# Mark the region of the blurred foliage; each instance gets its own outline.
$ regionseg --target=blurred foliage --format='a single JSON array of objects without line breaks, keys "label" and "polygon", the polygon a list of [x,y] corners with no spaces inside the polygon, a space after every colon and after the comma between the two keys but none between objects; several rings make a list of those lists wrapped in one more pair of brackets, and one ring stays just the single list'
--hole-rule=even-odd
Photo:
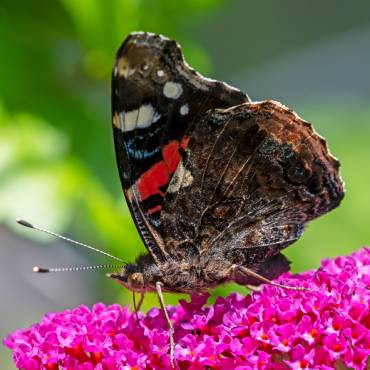
[{"label": "blurred foliage", "polygon": [[[162,33],[179,41],[190,64],[205,74],[212,72],[212,64],[205,50],[192,39],[192,28],[226,3],[219,0],[105,0],[15,1],[2,0],[0,6],[0,41],[2,51],[0,61],[0,221],[8,225],[16,232],[43,242],[50,242],[50,238],[15,227],[15,217],[22,217],[58,232],[65,232],[83,241],[102,246],[114,254],[129,261],[145,250],[124,203],[115,162],[110,119],[110,73],[116,51],[129,32],[140,30]],[[341,207],[310,226],[302,239],[286,252],[294,262],[293,267],[295,271],[317,266],[322,257],[348,253],[370,239],[370,235],[366,222],[370,203],[365,199],[370,181],[368,103],[358,110],[358,102],[347,104],[326,105],[304,113],[311,121],[320,123],[320,131],[328,140],[333,151],[342,161],[348,193]],[[239,41],[229,42],[227,33],[216,23],[223,48],[218,48],[219,39],[214,37],[215,48],[220,54],[220,59],[238,60],[229,56],[228,48],[238,55],[242,52],[235,46]],[[128,291],[112,284],[112,294],[120,295],[121,302],[127,302]],[[237,287],[232,285],[215,290],[214,295],[223,294]],[[146,299],[144,309],[156,303],[156,298]],[[172,294],[165,301],[174,303],[178,298]],[[245,39],[245,34],[240,32],[235,37]],[[263,41],[259,46],[269,52]],[[266,28],[265,34],[270,35],[273,30]],[[255,17],[256,12],[249,12],[249,17]],[[268,16],[275,17],[275,12],[271,11]],[[90,259],[102,260],[94,255]],[[244,65],[244,57],[238,61]]]},{"label": "blurred foliage", "polygon": [[[14,221],[19,216],[58,232],[64,232],[97,245],[102,245],[114,254],[130,261],[145,250],[124,202],[115,161],[111,129],[110,106],[110,74],[116,51],[129,32],[140,30],[161,33],[180,41],[190,63],[205,73],[210,72],[211,66],[207,53],[188,36],[188,31],[199,18],[220,6],[222,1],[206,0],[195,0],[183,2],[168,0],[155,1],[115,0],[73,0],[22,2],[22,7],[10,0],[3,0],[0,6],[0,41],[2,48],[0,66],[0,219],[16,232],[39,241],[51,242],[49,237],[18,228]],[[126,289],[116,289],[125,301]],[[93,260],[102,260],[92,255]]]}]

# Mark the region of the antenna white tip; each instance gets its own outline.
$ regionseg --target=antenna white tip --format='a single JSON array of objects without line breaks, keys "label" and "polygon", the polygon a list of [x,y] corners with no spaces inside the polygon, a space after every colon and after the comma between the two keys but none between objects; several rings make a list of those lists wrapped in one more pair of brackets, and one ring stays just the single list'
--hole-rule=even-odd
[{"label": "antenna white tip", "polygon": [[17,219],[16,222],[21,225],[29,228],[34,228],[34,226],[30,223],[22,219]]},{"label": "antenna white tip", "polygon": [[36,266],[34,267],[33,268],[33,272],[38,273],[43,273],[50,272],[49,269],[43,268]]}]

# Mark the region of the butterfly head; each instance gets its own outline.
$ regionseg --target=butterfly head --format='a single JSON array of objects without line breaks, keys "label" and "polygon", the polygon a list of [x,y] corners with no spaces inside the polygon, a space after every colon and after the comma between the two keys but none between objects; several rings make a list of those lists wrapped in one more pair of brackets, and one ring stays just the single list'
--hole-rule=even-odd
[{"label": "butterfly head", "polygon": [[132,291],[138,291],[140,292],[145,290],[143,274],[139,272],[135,272],[130,274],[124,272],[122,273],[111,273],[107,274],[107,276],[114,279],[127,288]]},{"label": "butterfly head", "polygon": [[110,273],[106,275],[115,280],[119,283],[124,286],[128,289],[132,291],[138,292],[151,291],[155,289],[155,282],[160,280],[160,274],[158,268],[153,261],[149,255],[144,255],[139,257],[136,264],[128,264],[123,267],[122,270],[116,273]]}]

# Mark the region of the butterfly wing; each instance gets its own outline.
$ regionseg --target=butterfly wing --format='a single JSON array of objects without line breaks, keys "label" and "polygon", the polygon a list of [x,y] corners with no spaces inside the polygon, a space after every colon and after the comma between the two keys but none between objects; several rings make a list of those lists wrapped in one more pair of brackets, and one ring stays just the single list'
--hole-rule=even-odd
[{"label": "butterfly wing", "polygon": [[215,258],[227,259],[232,263],[241,263],[248,267],[256,266],[276,255],[279,251],[299,238],[307,222],[338,206],[344,194],[342,182],[339,175],[339,162],[330,154],[325,141],[315,132],[310,124],[302,120],[292,111],[274,101],[247,103],[224,110],[217,109],[209,112],[192,133],[188,146],[167,190],[162,215],[162,233],[168,253],[177,259],[196,258],[203,255],[211,255]]},{"label": "butterfly wing", "polygon": [[204,78],[188,66],[184,60],[180,47],[176,42],[161,36],[148,33],[133,33],[124,42],[118,52],[113,69],[112,84],[112,107],[114,140],[118,167],[124,193],[135,222],[148,249],[157,262],[166,258],[166,254],[160,232],[159,233],[164,195],[187,145],[193,126],[211,108],[225,108],[249,101],[248,96],[224,83]]}]

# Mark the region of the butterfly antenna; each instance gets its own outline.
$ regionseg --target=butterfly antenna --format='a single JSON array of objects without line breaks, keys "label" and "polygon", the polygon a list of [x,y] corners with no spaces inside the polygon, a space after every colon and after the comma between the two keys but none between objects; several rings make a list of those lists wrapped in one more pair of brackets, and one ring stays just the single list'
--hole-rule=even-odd
[{"label": "butterfly antenna", "polygon": [[[26,221],[21,219],[17,219],[16,222],[21,225],[32,229],[40,231],[47,234],[58,238],[75,245],[89,249],[106,256],[111,258],[124,264],[128,263],[119,258],[99,249],[95,248],[91,246],[74,240],[56,233],[46,229],[34,225]],[[93,265],[92,267],[84,268],[80,268],[80,270],[87,269],[93,269],[94,267]],[[35,272],[53,272],[51,271],[35,271],[36,267],[34,269]],[[110,266],[108,265],[99,265],[102,266]],[[49,269],[44,269],[47,270],[51,270]],[[78,271],[76,270],[71,270],[74,271]],[[72,269],[74,269],[73,266]]]},{"label": "butterfly antenna", "polygon": [[60,267],[54,268],[46,268],[37,266],[33,267],[33,272],[40,273],[45,273],[64,272],[88,271],[96,270],[109,268],[109,269],[113,268],[118,269],[116,268],[121,268],[124,266],[120,266],[111,264],[102,264],[104,265],[84,266]]}]

